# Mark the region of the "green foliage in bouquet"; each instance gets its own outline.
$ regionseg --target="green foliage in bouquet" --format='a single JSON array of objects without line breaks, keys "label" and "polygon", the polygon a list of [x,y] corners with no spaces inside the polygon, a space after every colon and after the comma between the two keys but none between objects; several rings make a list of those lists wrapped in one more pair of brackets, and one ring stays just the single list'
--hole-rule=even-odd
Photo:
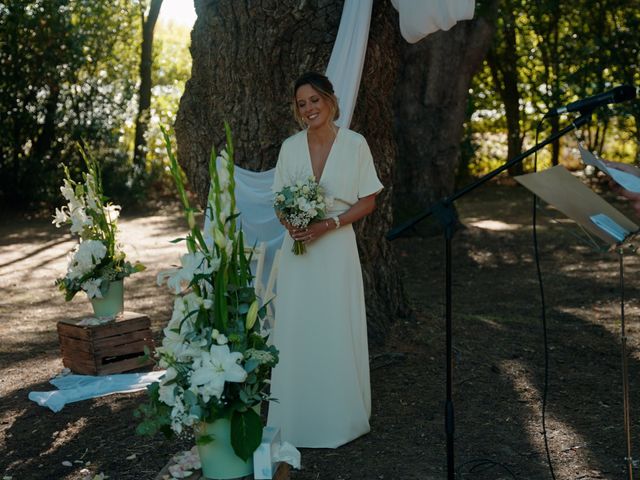
[{"label": "green foliage in bouquet", "polygon": [[142,434],[153,434],[158,431],[181,434],[185,426],[195,428],[198,443],[206,443],[212,439],[201,433],[203,425],[225,417],[231,421],[231,442],[235,452],[241,459],[248,459],[261,442],[263,425],[256,408],[269,397],[266,392],[271,370],[278,362],[278,350],[267,344],[267,335],[263,333],[261,320],[266,312],[253,288],[250,268],[251,254],[246,255],[242,230],[238,228],[233,173],[233,145],[229,126],[225,124],[227,144],[219,157],[212,149],[209,165],[211,186],[205,213],[210,220],[206,231],[202,232],[195,219],[196,210],[190,204],[183,182],[183,174],[173,153],[169,135],[163,130],[172,172],[190,230],[186,237],[176,241],[185,241],[188,251],[181,258],[181,266],[158,274],[158,284],[166,282],[176,295],[172,317],[164,331],[162,346],[156,349],[159,365],[167,371],[159,382],[149,388],[150,401],[135,413],[141,420],[137,431]]},{"label": "green foliage in bouquet", "polygon": [[64,277],[56,280],[56,284],[65,295],[65,300],[69,301],[81,290],[85,291],[90,298],[101,298],[107,292],[110,282],[120,280],[134,273],[142,271],[145,267],[141,263],[130,264],[117,241],[117,222],[121,207],[108,202],[103,193],[101,173],[96,161],[78,145],[79,150],[86,164],[87,171],[83,173],[83,182],[79,183],[73,180],[67,167],[63,165],[65,176],[60,190],[68,204],[56,210],[53,222],[58,228],[64,224],[68,224],[72,234],[78,237],[79,243],[70,255],[67,273]]}]

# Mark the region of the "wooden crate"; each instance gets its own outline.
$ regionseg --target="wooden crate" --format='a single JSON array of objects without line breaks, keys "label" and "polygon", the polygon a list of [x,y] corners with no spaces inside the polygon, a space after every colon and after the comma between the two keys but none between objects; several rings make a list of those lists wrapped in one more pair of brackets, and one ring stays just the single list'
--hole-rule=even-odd
[{"label": "wooden crate", "polygon": [[[272,480],[290,480],[290,466],[285,463],[281,463]],[[171,460],[161,471],[157,476],[155,480],[170,480],[172,477],[169,472],[169,467],[174,463]],[[200,470],[198,470],[184,480],[204,480],[207,478],[202,475],[202,473]],[[248,476],[235,479],[231,480],[254,480],[253,474]]]},{"label": "wooden crate", "polygon": [[81,326],[77,324],[81,319],[59,321],[57,327],[62,357],[64,365],[75,373],[93,375],[103,375],[126,372],[154,364],[150,358],[144,358],[144,346],[148,347],[151,352],[154,348],[149,318],[145,315],[133,312],[124,312],[114,320],[105,324],[93,326]]}]

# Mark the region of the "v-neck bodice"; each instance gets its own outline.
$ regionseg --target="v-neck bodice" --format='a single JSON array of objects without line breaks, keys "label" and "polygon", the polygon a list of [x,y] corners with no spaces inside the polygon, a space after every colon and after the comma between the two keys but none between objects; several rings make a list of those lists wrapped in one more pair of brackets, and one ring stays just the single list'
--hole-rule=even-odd
[{"label": "v-neck bodice", "polygon": [[308,130],[305,130],[305,140],[308,159],[310,169],[315,178],[316,176],[316,180],[319,184],[323,177],[333,153],[335,147],[338,141],[338,137],[342,129],[338,128],[329,151],[325,160],[321,170],[320,175],[317,176],[314,171],[313,164],[311,156],[311,150],[309,142],[308,134]]}]

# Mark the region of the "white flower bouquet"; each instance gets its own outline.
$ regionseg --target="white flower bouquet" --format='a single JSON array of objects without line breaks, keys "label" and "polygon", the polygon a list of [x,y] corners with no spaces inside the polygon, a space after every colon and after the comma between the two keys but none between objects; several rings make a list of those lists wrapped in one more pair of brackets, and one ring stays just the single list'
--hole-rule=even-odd
[{"label": "white flower bouquet", "polygon": [[[305,181],[299,181],[294,185],[286,186],[280,191],[275,194],[274,203],[274,207],[279,217],[284,219],[293,226],[299,228],[305,228],[314,221],[324,218],[326,205],[322,187],[317,183],[313,175],[308,177]],[[306,249],[304,243],[298,240],[295,240],[292,248],[292,252],[297,255],[305,253]]]},{"label": "white flower bouquet", "polygon": [[172,152],[170,138],[163,129],[172,172],[185,212],[190,231],[185,239],[188,252],[181,257],[181,266],[159,274],[158,283],[166,283],[176,295],[172,316],[164,332],[163,345],[156,349],[159,365],[167,370],[160,382],[149,386],[150,403],[142,406],[136,413],[143,420],[138,427],[138,433],[152,434],[160,430],[167,434],[181,434],[185,427],[194,427],[199,444],[213,440],[203,433],[205,424],[223,418],[230,420],[231,442],[237,456],[246,461],[260,444],[263,427],[261,418],[254,408],[268,398],[267,389],[271,370],[278,362],[278,350],[273,346],[269,346],[260,321],[267,311],[256,296],[249,266],[251,259],[245,256],[243,233],[237,228],[233,173],[233,149],[229,127],[226,123],[227,145],[216,164],[216,153],[212,152],[209,167],[211,186],[206,208],[211,220],[208,235],[213,244],[209,245],[197,224],[182,182],[182,172]]},{"label": "white flower bouquet", "polygon": [[58,228],[66,224],[70,225],[71,234],[78,237],[79,243],[69,255],[69,261],[66,276],[56,280],[56,284],[65,295],[65,299],[69,301],[81,290],[86,292],[89,298],[102,298],[109,288],[110,283],[124,278],[136,272],[142,271],[145,267],[139,263],[132,264],[126,260],[126,256],[117,242],[117,222],[121,207],[108,202],[103,193],[100,171],[95,160],[78,147],[87,167],[87,172],[83,173],[83,182],[79,183],[72,180],[68,167],[64,166],[65,178],[60,190],[68,204],[56,210],[53,222]]}]

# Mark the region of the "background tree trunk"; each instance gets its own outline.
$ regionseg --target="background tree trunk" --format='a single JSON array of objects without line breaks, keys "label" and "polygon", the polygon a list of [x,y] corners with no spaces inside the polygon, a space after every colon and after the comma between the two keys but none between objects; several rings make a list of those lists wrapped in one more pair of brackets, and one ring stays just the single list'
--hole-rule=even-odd
[{"label": "background tree trunk", "polygon": [[148,128],[151,100],[152,76],[153,46],[154,30],[160,11],[163,0],[151,0],[148,13],[145,18],[145,3],[141,4],[142,36],[140,70],[140,79],[138,112],[136,117],[134,147],[133,163],[136,175],[141,176],[145,171],[147,147],[146,142],[145,135]]},{"label": "background tree trunk", "polygon": [[[212,144],[219,148],[223,142],[223,121],[227,120],[232,127],[238,165],[253,170],[265,170],[275,166],[281,141],[298,130],[291,113],[292,84],[299,75],[308,70],[325,71],[339,25],[343,1],[264,0],[260,3],[231,0],[195,0],[197,20],[192,33],[192,75],[181,101],[175,126],[179,159],[200,201],[204,204],[209,186],[207,164]],[[375,213],[356,226],[364,276],[370,339],[381,341],[394,318],[408,313],[405,298],[390,245],[383,237],[392,224],[391,198],[393,189],[392,181],[396,150],[393,136],[391,99],[388,92],[393,90],[396,77],[399,35],[396,15],[389,2],[375,2],[362,82],[352,127],[363,134],[369,142],[380,178],[386,188],[378,198],[378,207]]]},{"label": "background tree trunk", "polygon": [[405,44],[402,49],[403,66],[395,95],[395,127],[399,150],[395,181],[396,189],[394,203],[402,216],[412,216],[425,209],[435,201],[452,193],[455,185],[455,175],[460,157],[460,144],[463,132],[469,87],[473,74],[481,64],[490,46],[494,28],[493,16],[497,7],[497,0],[492,0],[487,7],[490,15],[476,16],[475,20],[460,22],[447,32],[437,32],[413,45]]},{"label": "background tree trunk", "polygon": [[[520,154],[524,138],[521,133],[520,102],[520,94],[518,88],[519,77],[518,52],[518,37],[516,19],[516,4],[509,0],[504,0],[499,7],[495,35],[490,49],[487,55],[487,61],[498,93],[504,106],[507,128],[507,141],[508,149],[505,161],[513,159]],[[513,176],[524,173],[523,163],[519,162],[509,169],[509,174]]]}]

